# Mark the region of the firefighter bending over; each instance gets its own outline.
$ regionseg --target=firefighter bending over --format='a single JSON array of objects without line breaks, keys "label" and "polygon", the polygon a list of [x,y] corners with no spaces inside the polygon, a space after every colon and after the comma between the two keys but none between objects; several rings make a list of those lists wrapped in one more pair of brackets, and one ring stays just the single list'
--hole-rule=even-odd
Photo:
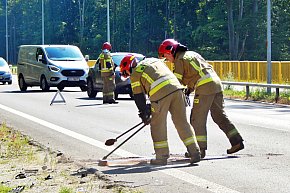
[{"label": "firefighter bending over", "polygon": [[110,43],[109,42],[105,42],[102,47],[102,52],[99,56],[101,75],[101,76],[103,80],[103,104],[107,104],[107,103],[112,104],[116,104],[119,103],[115,101],[114,96],[114,91],[116,86],[115,83],[114,63],[110,54],[111,49],[112,47]]},{"label": "firefighter bending over", "polygon": [[204,58],[199,54],[192,51],[188,51],[188,48],[173,39],[166,39],[161,44],[158,51],[160,58],[165,58],[174,64],[174,73],[178,79],[182,84],[187,86],[187,95],[188,95],[195,90],[194,103],[191,111],[190,122],[195,131],[197,140],[201,151],[201,158],[205,158],[207,147],[207,131],[206,127],[207,117],[209,110],[213,120],[226,135],[230,142],[232,147],[227,150],[228,155],[234,153],[244,148],[243,139],[234,125],[228,118],[224,110],[224,104],[222,84],[220,79],[210,64],[206,62]]},{"label": "firefighter bending over", "polygon": [[[156,158],[150,160],[150,164],[155,165],[166,165],[169,157],[169,150],[167,138],[167,127],[166,123],[168,111],[170,112],[174,124],[178,132],[179,136],[190,153],[190,161],[192,164],[200,161],[200,150],[197,143],[194,131],[186,118],[186,110],[185,97],[182,90],[182,86],[172,72],[167,67],[163,61],[156,58],[150,58],[144,59],[140,63],[134,55],[128,54],[130,55],[125,56],[121,62],[120,69],[122,77],[128,77],[130,76],[132,88],[136,105],[139,111],[139,115],[144,124],[150,124],[151,128],[151,135],[153,142]],[[146,96],[148,96],[151,104],[146,104]]]}]

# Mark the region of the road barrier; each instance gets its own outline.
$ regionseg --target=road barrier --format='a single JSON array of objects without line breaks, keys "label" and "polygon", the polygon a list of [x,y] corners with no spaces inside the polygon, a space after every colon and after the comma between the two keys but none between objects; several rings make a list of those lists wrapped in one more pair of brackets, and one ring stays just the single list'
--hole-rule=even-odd
[{"label": "road barrier", "polygon": [[250,86],[253,87],[258,87],[271,88],[275,88],[276,92],[275,99],[276,103],[278,102],[279,98],[280,88],[283,89],[290,89],[290,85],[273,84],[264,84],[258,83],[242,82],[234,82],[226,81],[222,81],[223,84],[228,85],[245,86],[246,88],[246,98],[247,100],[250,94]]},{"label": "road barrier", "polygon": [[[240,82],[255,82],[260,83],[267,82],[267,61],[207,61],[212,65],[219,76],[223,80],[235,81]],[[290,61],[272,61],[272,83],[277,84],[290,84]]]}]

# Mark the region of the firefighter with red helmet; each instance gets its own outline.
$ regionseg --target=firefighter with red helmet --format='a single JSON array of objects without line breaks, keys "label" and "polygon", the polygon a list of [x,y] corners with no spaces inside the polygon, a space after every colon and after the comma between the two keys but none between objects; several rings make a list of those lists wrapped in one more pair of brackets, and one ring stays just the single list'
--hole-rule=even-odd
[{"label": "firefighter with red helmet", "polygon": [[102,51],[100,55],[99,56],[99,61],[100,66],[101,76],[103,79],[103,104],[108,104],[106,103],[112,104],[116,104],[119,102],[116,102],[114,98],[115,82],[114,63],[111,56],[110,52],[112,47],[110,43],[109,42],[105,42],[102,47]]},{"label": "firefighter with red helmet", "polygon": [[[120,70],[122,77],[130,77],[135,102],[139,111],[139,115],[144,124],[150,124],[151,128],[151,135],[156,155],[156,159],[151,159],[150,164],[155,165],[166,165],[169,157],[169,150],[167,138],[167,130],[166,121],[168,112],[170,112],[173,121],[180,137],[190,154],[190,162],[195,163],[200,161],[200,151],[196,139],[194,131],[186,118],[185,96],[182,90],[183,86],[179,82],[172,72],[168,69],[162,60],[155,58],[147,58],[139,62],[135,56],[131,54],[129,54],[122,59],[120,66]],[[146,99],[148,96],[150,103],[146,103]]]},{"label": "firefighter with red helmet", "polygon": [[185,46],[173,39],[166,39],[160,44],[158,51],[159,58],[165,58],[174,64],[174,74],[182,84],[187,86],[186,94],[188,95],[192,92],[195,91],[194,102],[190,117],[190,122],[195,131],[197,140],[201,151],[201,158],[205,158],[207,147],[207,132],[206,125],[208,112],[210,111],[213,120],[226,135],[230,142],[232,147],[227,150],[228,155],[234,153],[244,148],[243,139],[234,125],[228,118],[224,110],[223,91],[221,81],[211,65],[205,61],[205,59],[198,53],[191,51]]}]

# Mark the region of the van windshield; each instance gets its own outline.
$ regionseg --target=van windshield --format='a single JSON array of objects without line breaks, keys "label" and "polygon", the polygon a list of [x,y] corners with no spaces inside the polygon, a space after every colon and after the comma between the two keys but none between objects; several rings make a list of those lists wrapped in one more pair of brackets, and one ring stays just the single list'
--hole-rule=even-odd
[{"label": "van windshield", "polygon": [[81,61],[83,58],[83,56],[79,49],[75,47],[49,47],[45,48],[45,50],[47,53],[47,55],[50,60],[59,61]]}]

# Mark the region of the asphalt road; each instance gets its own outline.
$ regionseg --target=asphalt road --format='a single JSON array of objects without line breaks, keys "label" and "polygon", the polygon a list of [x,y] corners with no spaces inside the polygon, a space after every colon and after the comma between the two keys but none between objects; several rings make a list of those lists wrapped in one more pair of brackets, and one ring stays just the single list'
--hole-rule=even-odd
[{"label": "asphalt road", "polygon": [[[209,117],[208,124],[208,149],[206,158],[194,166],[190,166],[186,163],[180,162],[158,167],[147,164],[134,165],[134,164],[104,167],[96,166],[97,161],[110,152],[114,147],[105,146],[104,142],[108,139],[116,137],[126,130],[140,122],[134,102],[126,95],[122,96],[117,105],[103,105],[100,93],[95,100],[88,99],[87,95],[78,88],[66,88],[61,93],[66,102],[50,104],[57,91],[54,87],[50,92],[42,92],[38,87],[28,88],[27,92],[20,92],[15,77],[12,85],[0,85],[0,120],[30,136],[48,147],[58,150],[70,155],[76,160],[90,162],[95,167],[119,181],[123,181],[129,185],[140,188],[145,192],[180,192],[184,193],[189,192],[223,192],[283,193],[290,192],[290,107],[248,102],[225,100],[226,110],[229,117],[237,127],[245,141],[245,149],[231,156],[226,155],[226,150],[230,145],[224,134],[218,128]],[[140,157],[147,158],[154,157],[149,127],[147,126],[108,158],[119,159],[129,157]],[[168,121],[168,132],[169,144],[171,153],[181,155],[185,152],[185,148],[179,139],[169,116]],[[120,144],[127,136],[124,136],[117,141],[116,145]],[[57,94],[56,101],[61,101],[61,97]],[[191,109],[188,108],[188,116]]]}]

